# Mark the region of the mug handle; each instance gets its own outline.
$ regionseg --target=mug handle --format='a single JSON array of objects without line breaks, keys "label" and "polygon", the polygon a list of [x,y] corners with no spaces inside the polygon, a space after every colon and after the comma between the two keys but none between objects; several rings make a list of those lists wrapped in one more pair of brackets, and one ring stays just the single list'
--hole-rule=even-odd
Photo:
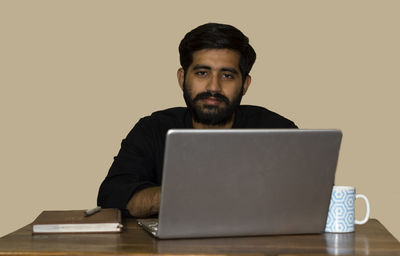
[{"label": "mug handle", "polygon": [[361,194],[357,194],[355,199],[360,198],[364,199],[366,206],[366,213],[365,217],[362,221],[356,220],[355,219],[355,224],[364,224],[368,221],[370,213],[370,207],[368,198],[365,195]]}]

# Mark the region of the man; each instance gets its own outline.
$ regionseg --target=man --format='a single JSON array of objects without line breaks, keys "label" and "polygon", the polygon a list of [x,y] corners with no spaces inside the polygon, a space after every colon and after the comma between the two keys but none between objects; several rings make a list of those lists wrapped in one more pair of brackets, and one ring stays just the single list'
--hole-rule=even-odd
[{"label": "man", "polygon": [[187,108],[179,107],[156,112],[149,116],[140,119],[121,144],[121,148],[112,165],[107,176],[101,185],[98,196],[98,206],[119,208],[128,211],[130,215],[137,217],[145,217],[158,213],[160,200],[160,190],[166,132],[173,128],[193,128],[197,129],[208,128],[296,128],[295,124],[291,121],[262,107],[240,105],[242,97],[247,91],[251,82],[250,71],[256,59],[256,53],[250,45],[248,38],[233,26],[221,24],[209,23],[198,27],[186,34],[179,46],[181,68],[177,72],[178,81],[183,93]]}]

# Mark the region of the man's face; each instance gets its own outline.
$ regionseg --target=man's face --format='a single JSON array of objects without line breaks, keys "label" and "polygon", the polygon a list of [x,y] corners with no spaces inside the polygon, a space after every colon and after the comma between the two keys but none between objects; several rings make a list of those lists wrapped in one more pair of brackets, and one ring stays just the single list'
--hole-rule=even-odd
[{"label": "man's face", "polygon": [[240,55],[238,52],[228,49],[205,49],[194,52],[192,64],[188,68],[185,74],[183,69],[178,70],[178,79],[181,87],[184,93],[184,99],[196,122],[208,125],[224,125],[232,120],[235,109],[240,105],[241,98],[245,93],[250,83],[249,75],[243,83],[242,75],[239,68],[239,61]]}]

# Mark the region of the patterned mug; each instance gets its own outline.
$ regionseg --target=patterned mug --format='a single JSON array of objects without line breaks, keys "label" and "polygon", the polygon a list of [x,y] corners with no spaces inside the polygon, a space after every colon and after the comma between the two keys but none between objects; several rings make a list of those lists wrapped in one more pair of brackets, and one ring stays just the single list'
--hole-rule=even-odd
[{"label": "patterned mug", "polygon": [[[337,233],[350,232],[354,232],[354,224],[364,224],[368,221],[369,217],[370,209],[369,202],[368,198],[364,195],[360,194],[356,194],[354,187],[346,186],[334,186],[332,192],[330,205],[328,215],[325,232],[332,232]],[[355,220],[355,200],[358,198],[363,198],[366,204],[366,211],[365,218],[361,221]]]}]

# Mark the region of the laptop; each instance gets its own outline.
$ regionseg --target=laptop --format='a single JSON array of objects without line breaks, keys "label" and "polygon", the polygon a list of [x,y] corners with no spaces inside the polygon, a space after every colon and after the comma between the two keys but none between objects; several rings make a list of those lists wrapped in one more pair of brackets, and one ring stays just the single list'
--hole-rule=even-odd
[{"label": "laptop", "polygon": [[137,221],[146,230],[160,239],[183,238],[244,236],[321,233],[325,227],[338,158],[342,135],[340,130],[264,129],[231,129],[227,130],[197,129],[174,129],[167,132],[163,168],[160,209],[158,219],[141,219]]}]

